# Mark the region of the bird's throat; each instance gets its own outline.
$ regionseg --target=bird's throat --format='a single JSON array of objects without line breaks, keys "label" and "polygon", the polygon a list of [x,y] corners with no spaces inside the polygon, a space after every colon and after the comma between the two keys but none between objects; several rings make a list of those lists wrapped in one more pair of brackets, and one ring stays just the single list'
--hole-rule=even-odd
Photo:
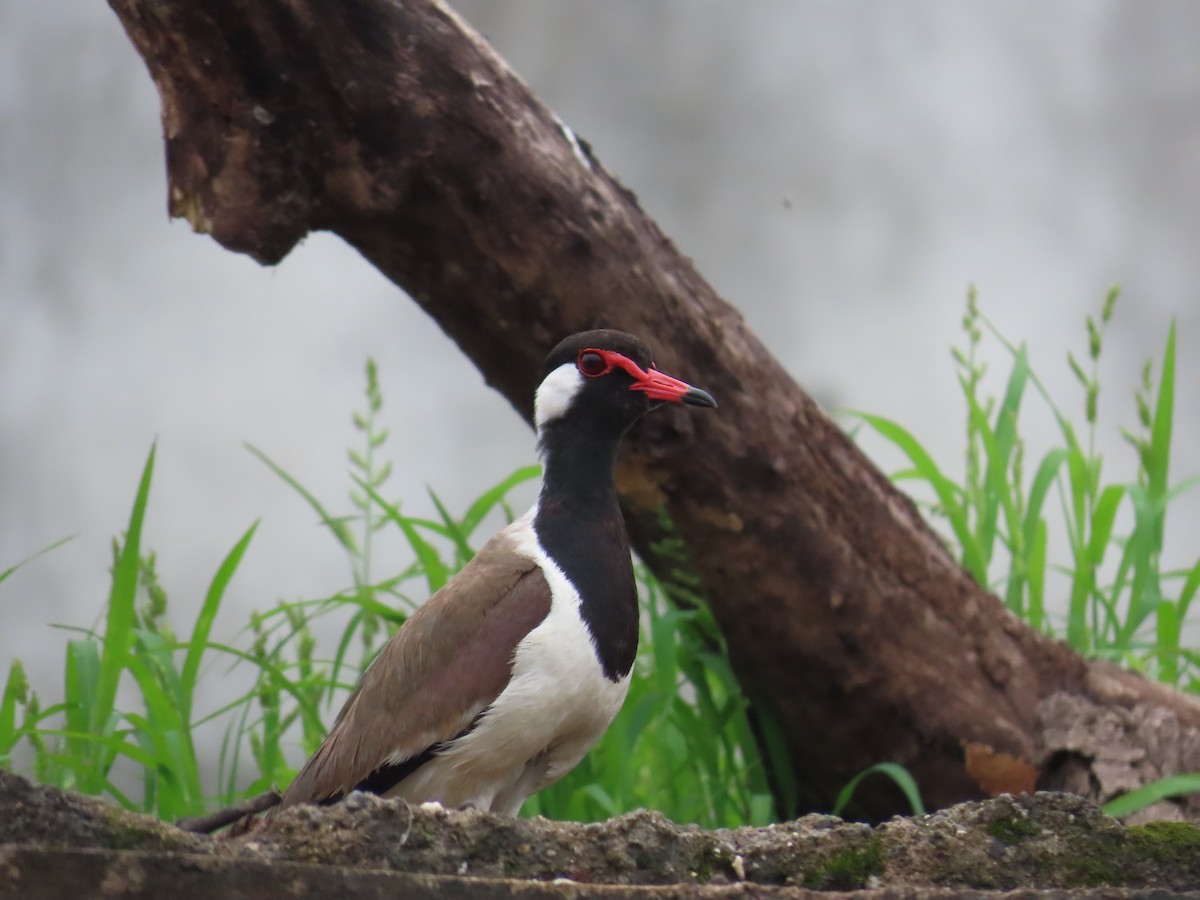
[{"label": "bird's throat", "polygon": [[629,543],[614,484],[613,471],[617,441],[613,440],[606,446],[601,442],[574,442],[565,445],[543,442],[544,475],[534,526],[540,544],[579,594],[580,615],[590,631],[604,675],[615,682],[629,673],[637,648],[638,614]]}]

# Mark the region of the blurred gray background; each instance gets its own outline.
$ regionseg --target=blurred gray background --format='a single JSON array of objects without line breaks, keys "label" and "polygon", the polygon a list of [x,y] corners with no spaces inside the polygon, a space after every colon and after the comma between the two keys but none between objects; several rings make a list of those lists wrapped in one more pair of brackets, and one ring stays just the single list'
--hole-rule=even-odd
[{"label": "blurred gray background", "polygon": [[[1200,346],[1200,8],[1190,0],[921,2],[801,0],[767,2],[479,0],[454,4],[623,181],[806,388],[828,406],[878,411],[903,422],[957,474],[964,418],[948,347],[962,339],[958,328],[968,282],[978,284],[982,308],[1010,337],[1029,341],[1034,364],[1068,413],[1083,407],[1063,357],[1086,352],[1083,323],[1116,281],[1124,288],[1102,362],[1101,442],[1112,479],[1129,480],[1135,470],[1116,426],[1135,424],[1132,390],[1144,358],[1160,354],[1171,318],[1178,319],[1181,352],[1174,480],[1200,471],[1196,346]],[[111,537],[125,526],[143,459],[157,438],[159,455],[145,540],[156,552],[177,623],[189,625],[220,560],[254,519],[263,523],[229,592],[218,635],[228,638],[251,609],[331,591],[350,583],[342,554],[300,499],[242,447],[245,440],[265,450],[336,511],[346,511],[346,447],[356,441],[348,411],[360,407],[365,357],[379,360],[396,472],[389,490],[413,513],[433,514],[424,486],[433,486],[454,510],[533,456],[530,431],[415,306],[334,237],[314,235],[276,269],[264,269],[167,219],[157,96],[140,60],[104,2],[0,0],[0,570],[67,534],[76,538],[0,584],[0,673],[17,654],[48,698],[57,694],[66,635],[46,623],[92,624],[105,601]],[[1200,493],[1172,509],[1176,565],[1196,559]],[[1033,455],[1052,438],[1049,415],[1027,416]],[[992,344],[993,375],[1007,371],[1005,355]],[[887,468],[898,461],[870,443]],[[677,373],[703,386],[703,371]]]}]

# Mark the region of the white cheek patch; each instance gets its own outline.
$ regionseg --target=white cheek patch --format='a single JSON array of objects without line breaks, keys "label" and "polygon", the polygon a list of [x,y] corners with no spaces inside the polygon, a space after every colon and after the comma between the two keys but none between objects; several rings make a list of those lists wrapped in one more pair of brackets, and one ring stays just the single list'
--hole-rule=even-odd
[{"label": "white cheek patch", "polygon": [[546,423],[562,416],[569,408],[574,398],[583,386],[584,378],[579,372],[574,363],[566,363],[549,373],[538,388],[535,397],[535,425],[539,433]]}]

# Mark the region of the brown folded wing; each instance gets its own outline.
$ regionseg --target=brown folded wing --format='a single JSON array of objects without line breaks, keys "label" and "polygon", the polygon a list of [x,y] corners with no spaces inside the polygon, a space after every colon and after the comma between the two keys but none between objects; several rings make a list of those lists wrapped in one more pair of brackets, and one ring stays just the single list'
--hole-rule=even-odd
[{"label": "brown folded wing", "polygon": [[332,799],[347,793],[382,766],[415,758],[437,744],[458,736],[496,699],[509,680],[515,646],[548,615],[551,603],[550,589],[535,561],[516,551],[508,529],[497,534],[460,572],[407,620],[366,672],[338,716],[324,743],[304,766],[284,795],[281,806]]}]

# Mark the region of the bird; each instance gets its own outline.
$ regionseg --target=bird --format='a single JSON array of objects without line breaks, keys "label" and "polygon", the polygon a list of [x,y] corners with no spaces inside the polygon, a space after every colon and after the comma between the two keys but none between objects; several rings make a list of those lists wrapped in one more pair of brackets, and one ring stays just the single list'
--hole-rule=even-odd
[{"label": "bird", "polygon": [[278,809],[304,803],[329,804],[356,790],[422,803],[516,815],[527,798],[573,770],[611,723],[624,701],[637,650],[639,614],[629,543],[614,481],[615,456],[622,436],[641,415],[667,402],[715,408],[713,395],[657,370],[646,343],[622,331],[601,328],[566,337],[547,355],[534,399],[534,420],[543,477],[534,507],[495,534],[457,574],[412,613],[366,669],[323,742],[284,792]]}]

